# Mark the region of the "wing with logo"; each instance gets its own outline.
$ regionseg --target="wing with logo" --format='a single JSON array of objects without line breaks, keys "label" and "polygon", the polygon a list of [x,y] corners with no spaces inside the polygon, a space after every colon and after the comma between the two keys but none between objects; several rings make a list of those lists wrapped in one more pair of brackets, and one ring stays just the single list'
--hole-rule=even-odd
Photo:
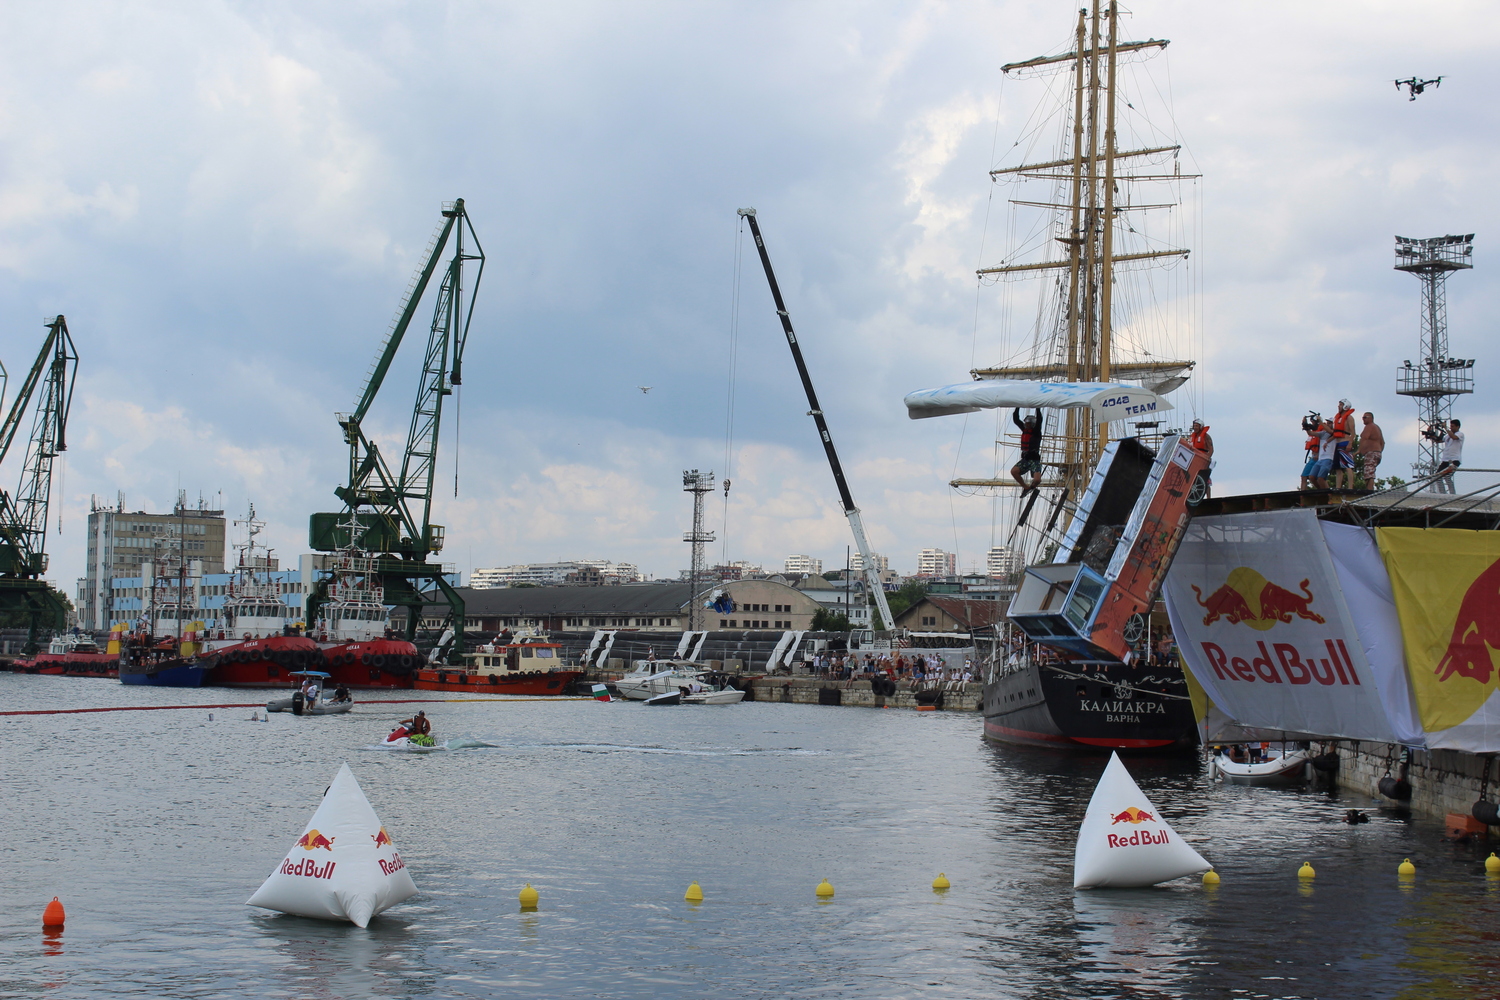
[{"label": "wing with logo", "polygon": [[1146,417],[1152,414],[1173,409],[1172,404],[1162,397],[1140,386],[1105,382],[1041,382],[1021,380],[978,380],[942,387],[911,392],[904,399],[911,419],[975,412],[989,408],[1042,408],[1091,409],[1097,421],[1105,422]]},{"label": "wing with logo", "polygon": [[1429,746],[1483,753],[1500,752],[1500,613],[1500,532],[1417,528],[1379,528],[1376,537],[1388,570],[1401,626],[1409,680]]},{"label": "wing with logo", "polygon": [[1315,513],[1308,509],[1193,518],[1167,577],[1164,598],[1181,653],[1212,702],[1238,725],[1254,729],[1392,742],[1398,737],[1384,706],[1383,695],[1368,662]]}]

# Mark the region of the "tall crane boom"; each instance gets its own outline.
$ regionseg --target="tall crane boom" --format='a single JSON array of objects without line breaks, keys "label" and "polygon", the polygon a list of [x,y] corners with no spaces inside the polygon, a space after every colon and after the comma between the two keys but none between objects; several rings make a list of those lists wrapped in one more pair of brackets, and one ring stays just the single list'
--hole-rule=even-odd
[{"label": "tall crane boom", "polygon": [[868,588],[875,599],[885,628],[894,628],[894,620],[866,537],[859,510],[855,504],[815,391],[759,228],[755,208],[738,209],[738,214],[748,222],[762,263],[780,320],[809,404],[809,414],[813,418],[838,490],[845,515],[848,520],[861,556]]},{"label": "tall crane boom", "polygon": [[[377,567],[387,602],[408,607],[407,632],[413,638],[425,603],[419,584],[431,581],[447,597],[458,638],[449,656],[461,654],[465,602],[442,575],[441,565],[426,560],[444,547],[444,527],[430,523],[443,401],[462,381],[462,361],[485,257],[461,198],[443,206],[441,223],[408,290],[394,324],[368,374],[355,410],[337,418],[349,451],[348,482],[334,491],[347,507],[346,512],[312,514],[309,539],[314,550],[331,551],[356,546],[382,554]],[[397,473],[375,442],[365,435],[363,425],[451,239],[453,253],[443,268],[404,450]],[[327,591],[321,584],[309,599],[308,618],[313,621]],[[464,264],[478,263],[465,301]]]},{"label": "tall crane boom", "polygon": [[49,567],[45,547],[54,459],[66,449],[66,427],[76,376],[78,356],[63,315],[47,323],[48,332],[41,349],[0,426],[0,463],[8,454],[33,399],[38,397],[18,486],[13,495],[0,490],[0,613],[24,612],[29,619],[28,653],[36,648],[38,633],[43,624],[60,631],[66,625],[66,607],[61,596],[41,578]]}]

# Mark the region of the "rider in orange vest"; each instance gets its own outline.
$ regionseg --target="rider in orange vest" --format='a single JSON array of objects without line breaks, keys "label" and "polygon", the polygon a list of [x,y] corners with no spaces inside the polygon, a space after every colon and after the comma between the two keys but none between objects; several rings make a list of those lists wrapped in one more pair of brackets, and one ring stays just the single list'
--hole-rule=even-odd
[{"label": "rider in orange vest", "polygon": [[1194,449],[1204,454],[1210,460],[1210,466],[1202,473],[1206,489],[1204,494],[1205,498],[1211,495],[1211,482],[1212,460],[1214,448],[1212,439],[1208,432],[1209,428],[1199,419],[1195,419],[1192,424],[1189,443]]}]

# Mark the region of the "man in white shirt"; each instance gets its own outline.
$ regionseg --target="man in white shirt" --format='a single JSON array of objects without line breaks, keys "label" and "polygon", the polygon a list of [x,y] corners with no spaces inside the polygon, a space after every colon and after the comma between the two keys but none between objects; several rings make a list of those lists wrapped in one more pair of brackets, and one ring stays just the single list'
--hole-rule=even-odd
[{"label": "man in white shirt", "polygon": [[1328,489],[1328,479],[1333,468],[1337,443],[1329,423],[1326,420],[1316,433],[1319,440],[1318,460],[1314,468],[1311,479],[1315,489]]},{"label": "man in white shirt", "polygon": [[1457,419],[1451,419],[1446,433],[1438,427],[1439,441],[1443,444],[1439,467],[1435,475],[1445,477],[1439,480],[1440,486],[1445,492],[1454,492],[1453,488],[1452,473],[1460,467],[1464,436],[1460,429],[1462,423]]}]

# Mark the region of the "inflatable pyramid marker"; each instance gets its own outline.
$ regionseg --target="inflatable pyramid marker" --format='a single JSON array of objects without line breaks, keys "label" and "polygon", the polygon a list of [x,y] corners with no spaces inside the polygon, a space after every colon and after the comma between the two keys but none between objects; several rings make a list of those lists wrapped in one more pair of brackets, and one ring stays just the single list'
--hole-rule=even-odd
[{"label": "inflatable pyramid marker", "polygon": [[1074,888],[1119,887],[1144,887],[1188,875],[1200,873],[1212,867],[1169,826],[1133,780],[1116,753],[1112,756],[1091,798],[1076,844]]},{"label": "inflatable pyramid marker", "polygon": [[246,904],[308,917],[350,921],[363,928],[375,915],[417,893],[414,884],[392,842],[347,764],[343,764],[309,823],[281,863]]}]

